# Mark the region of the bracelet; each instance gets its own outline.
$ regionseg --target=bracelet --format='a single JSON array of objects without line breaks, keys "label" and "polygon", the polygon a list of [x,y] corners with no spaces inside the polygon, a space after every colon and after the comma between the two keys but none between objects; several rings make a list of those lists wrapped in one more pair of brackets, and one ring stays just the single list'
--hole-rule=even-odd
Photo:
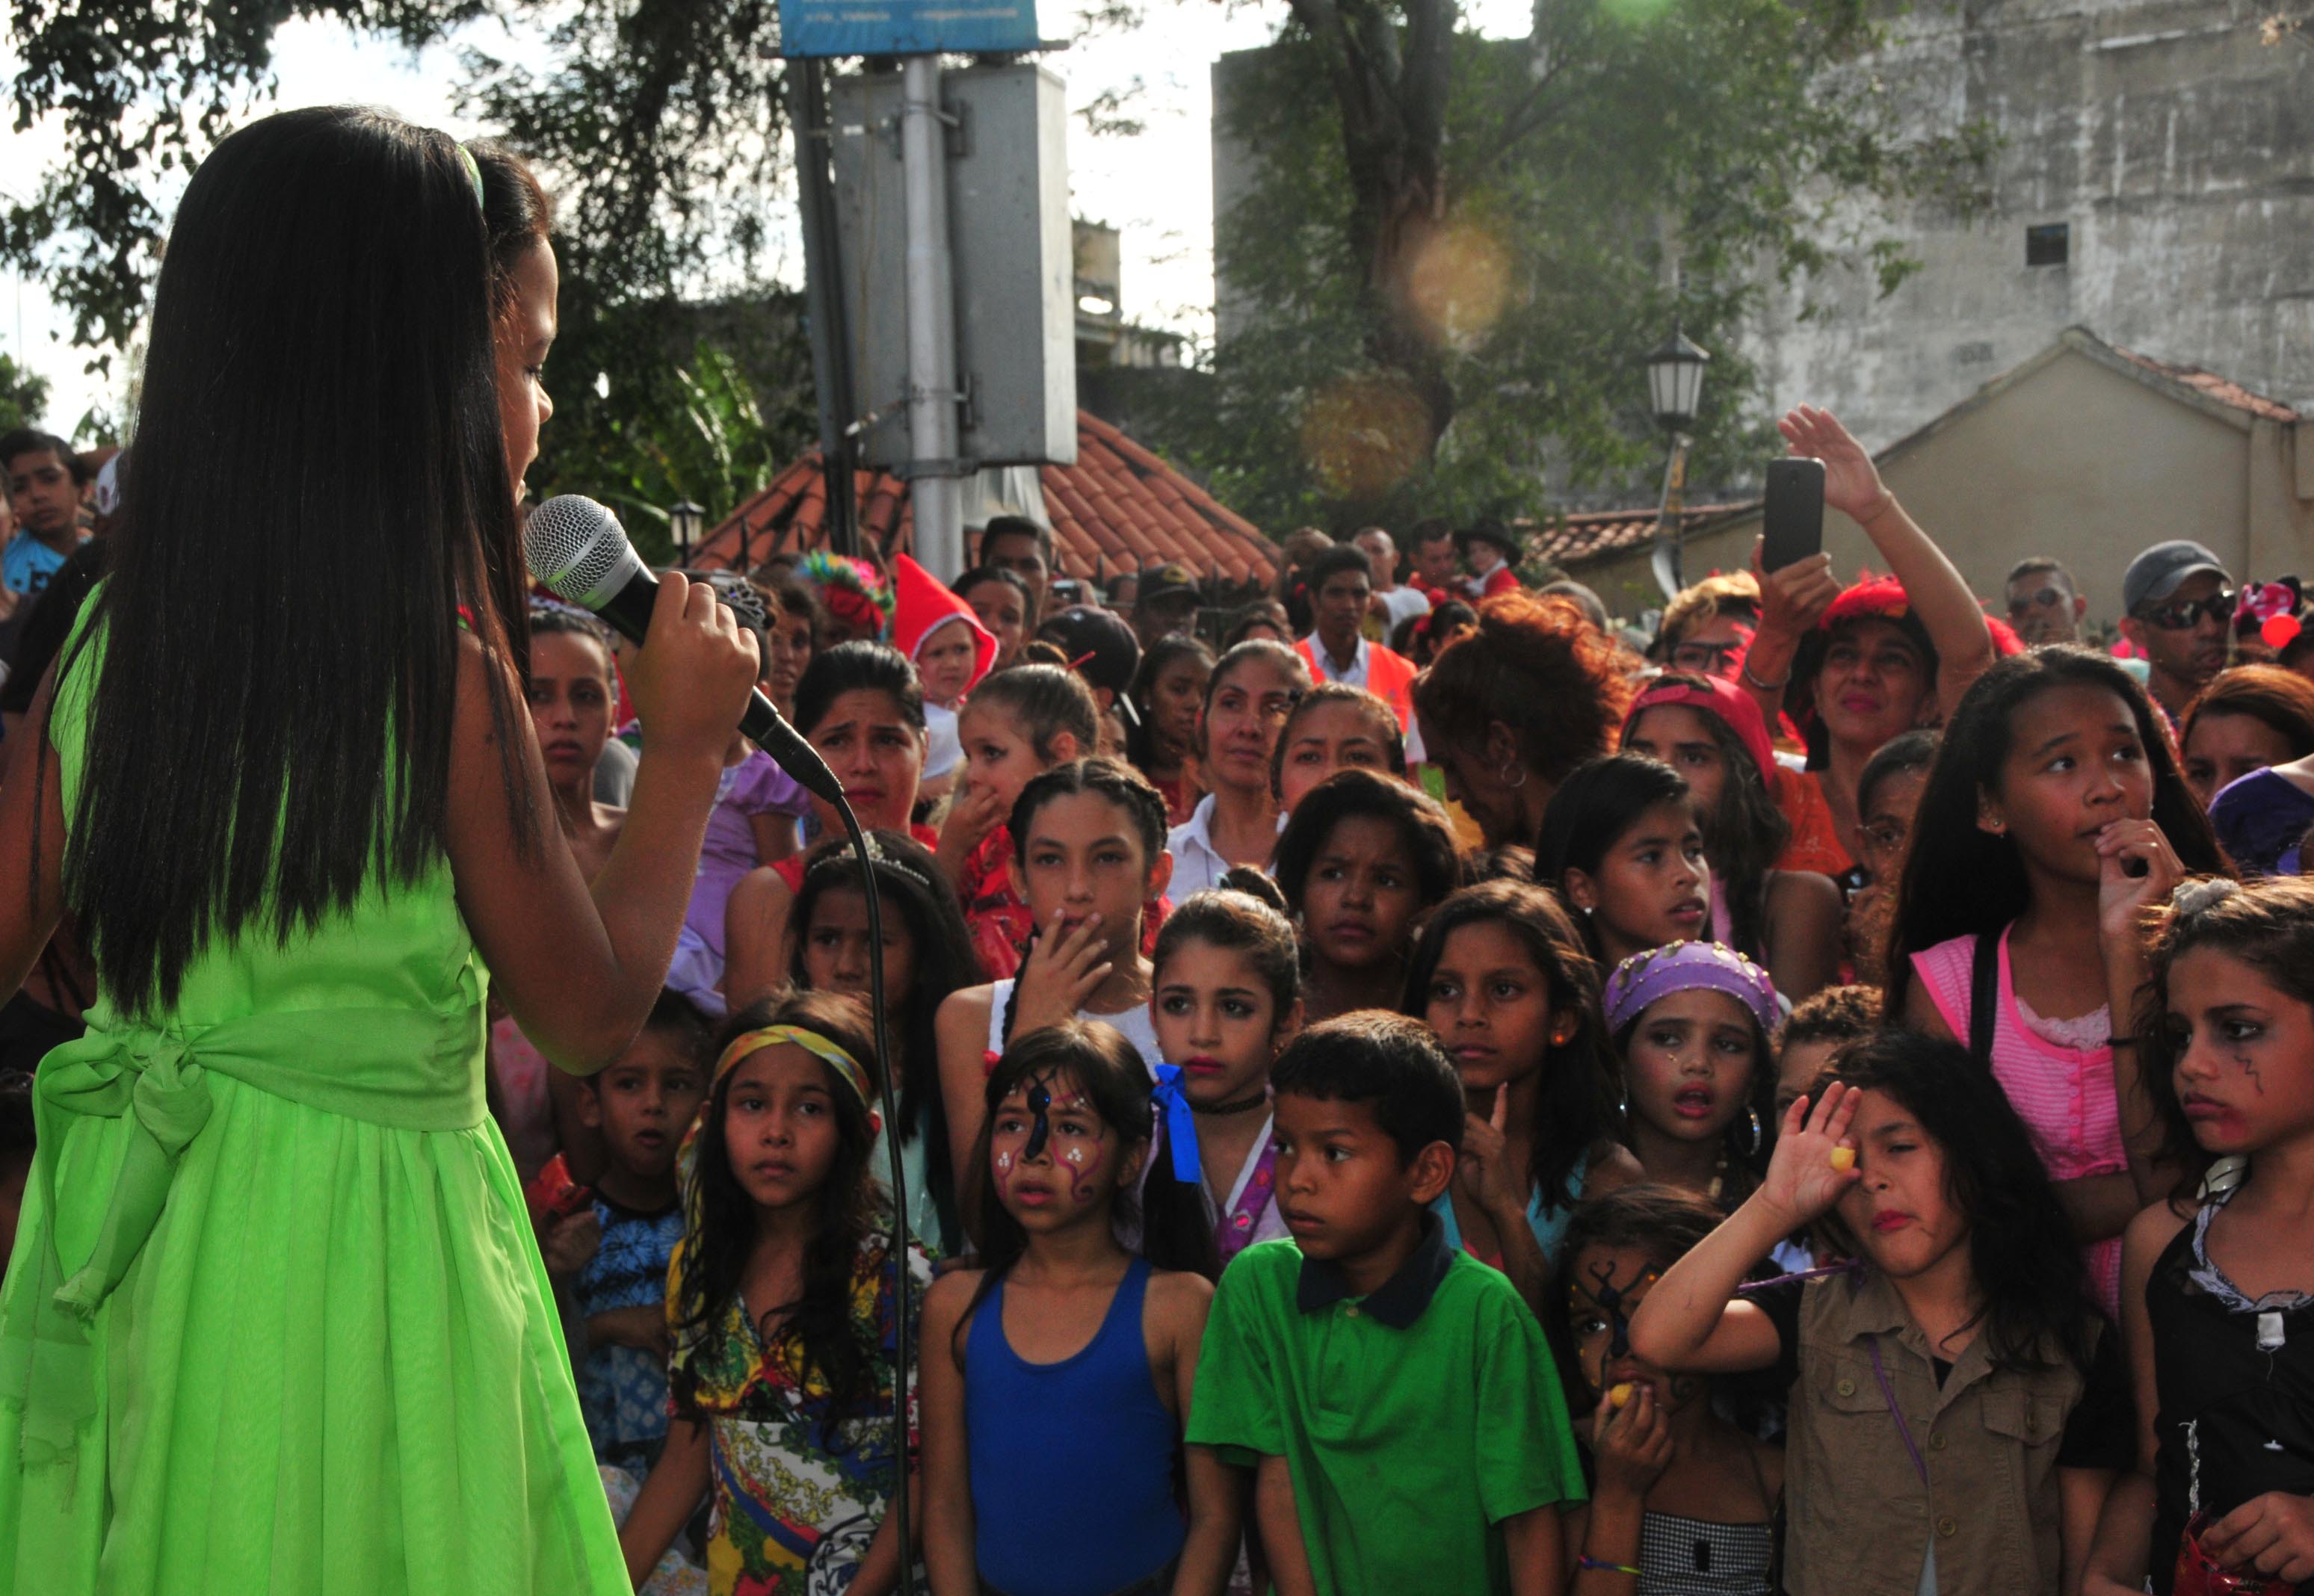
[{"label": "bracelet", "polygon": [[2133,1036],[2126,1036],[2116,1035],[2109,1035],[2106,1045],[2110,1049],[2133,1048],[2138,1045],[2138,1039]]},{"label": "bracelet", "polygon": [[1585,1555],[1578,1557],[1577,1567],[1579,1572],[1584,1570],[1617,1573],[1637,1576],[1641,1575],[1643,1572],[1639,1567],[1609,1563]]},{"label": "bracelet", "polygon": [[1774,692],[1782,691],[1788,685],[1792,673],[1788,666],[1786,676],[1773,683],[1763,681],[1753,673],[1748,658],[1739,666],[1739,675],[1744,683],[1763,692]]}]

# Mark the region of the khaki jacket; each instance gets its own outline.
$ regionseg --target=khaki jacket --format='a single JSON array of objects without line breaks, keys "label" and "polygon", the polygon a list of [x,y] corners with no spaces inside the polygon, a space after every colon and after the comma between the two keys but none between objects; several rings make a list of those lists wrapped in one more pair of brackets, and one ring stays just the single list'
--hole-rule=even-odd
[{"label": "khaki jacket", "polygon": [[[1994,1370],[1983,1336],[1969,1344],[1939,1389],[1924,1338],[1884,1277],[1871,1273],[1812,1283],[1805,1291],[1799,1322],[1798,1377],[1791,1391],[1785,1500],[1788,1507],[1786,1585],[1791,1596],[1914,1596],[1923,1559],[1933,1541],[1939,1592],[2015,1596],[2059,1591],[2061,1564],[2056,1456],[2067,1416],[2082,1395],[2085,1381],[2070,1362],[2053,1352],[2051,1368]],[[1889,1411],[1869,1355],[1874,1341],[1929,1477],[1924,1486]]]}]

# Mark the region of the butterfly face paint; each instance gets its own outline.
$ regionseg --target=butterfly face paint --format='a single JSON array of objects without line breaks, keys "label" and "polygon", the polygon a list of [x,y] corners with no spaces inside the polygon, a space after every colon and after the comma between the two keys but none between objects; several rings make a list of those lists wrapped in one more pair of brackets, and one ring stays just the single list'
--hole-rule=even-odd
[{"label": "butterfly face paint", "polygon": [[1631,1354],[1629,1330],[1631,1318],[1663,1272],[1640,1248],[1584,1246],[1568,1270],[1568,1320],[1582,1373],[1594,1398],[1613,1384],[1641,1380],[1653,1386],[1658,1404],[1669,1407],[1680,1406],[1698,1393],[1700,1383],[1688,1376],[1669,1376]]},{"label": "butterfly face paint", "polygon": [[1040,1082],[1032,1087],[1028,1095],[1028,1107],[1033,1117],[1032,1128],[1021,1155],[1025,1159],[1033,1160],[1040,1154],[1047,1144],[1050,1133],[1049,1113],[1051,1103],[1050,1092],[1044,1083]]},{"label": "butterfly face paint", "polygon": [[[1064,1086],[1057,1098],[1048,1084],[1036,1080],[1001,1104],[991,1124],[991,1161],[1000,1196],[1009,1206],[1042,1207],[1047,1196],[1063,1196],[1071,1209],[1087,1206],[1100,1195],[1109,1130],[1086,1098]],[[1064,1190],[1054,1190],[1056,1177]]]}]

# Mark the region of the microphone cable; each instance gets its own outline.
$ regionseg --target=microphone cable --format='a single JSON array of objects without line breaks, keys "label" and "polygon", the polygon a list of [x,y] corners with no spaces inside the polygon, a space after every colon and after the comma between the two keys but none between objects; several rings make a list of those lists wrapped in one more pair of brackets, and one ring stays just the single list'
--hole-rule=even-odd
[{"label": "microphone cable", "polygon": [[895,1309],[892,1413],[896,1477],[890,1506],[899,1544],[898,1591],[901,1596],[914,1596],[917,1556],[912,1537],[910,1448],[907,1420],[910,1370],[914,1367],[907,1200],[901,1143],[905,1129],[898,1116],[888,1032],[879,893],[866,837],[848,799],[839,793],[834,807],[842,821],[854,857],[867,910],[872,1037],[878,1065],[878,1090],[883,1115],[891,1203],[890,1263],[894,1272]]}]

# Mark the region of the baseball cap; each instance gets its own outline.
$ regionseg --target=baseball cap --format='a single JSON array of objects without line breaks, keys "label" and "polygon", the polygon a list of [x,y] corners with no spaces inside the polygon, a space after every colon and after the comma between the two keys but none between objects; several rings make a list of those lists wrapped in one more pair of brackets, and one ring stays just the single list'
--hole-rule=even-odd
[{"label": "baseball cap", "polygon": [[1185,596],[1194,600],[1199,596],[1195,575],[1181,562],[1167,562],[1142,569],[1135,601],[1136,607],[1148,606]]},{"label": "baseball cap", "polygon": [[2214,572],[2223,578],[2229,575],[2216,555],[2202,543],[2187,540],[2174,540],[2152,545],[2135,557],[2128,566],[2123,582],[2124,609],[2132,613],[2142,604],[2168,597],[2186,579],[2204,571]]},{"label": "baseball cap", "polygon": [[1128,703],[1126,690],[1139,664],[1141,651],[1137,638],[1125,620],[1109,610],[1084,604],[1067,607],[1043,620],[1037,635],[1060,647],[1073,667],[1093,687],[1108,689],[1120,707]]}]

